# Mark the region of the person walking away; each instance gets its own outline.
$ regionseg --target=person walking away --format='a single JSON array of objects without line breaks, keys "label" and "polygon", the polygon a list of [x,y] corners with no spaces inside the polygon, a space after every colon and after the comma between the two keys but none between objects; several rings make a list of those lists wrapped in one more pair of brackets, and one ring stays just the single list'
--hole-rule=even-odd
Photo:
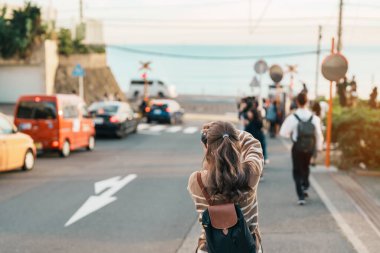
[{"label": "person walking away", "polygon": [[[199,215],[202,231],[198,241],[198,246],[196,252],[222,253],[231,252],[248,253],[261,252],[261,240],[258,221],[258,214],[257,191],[259,179],[263,169],[263,158],[261,145],[252,135],[244,131],[237,130],[231,123],[219,121],[204,125],[201,138],[204,155],[203,170],[192,173],[188,182],[188,190]],[[238,204],[231,220],[229,203]],[[252,242],[244,250],[239,246],[248,241]],[[221,216],[220,207],[225,207],[225,213]],[[210,216],[210,211],[218,216]],[[220,221],[225,224],[229,226],[220,225]],[[243,230],[235,230],[237,226]],[[237,216],[242,217],[237,220]]]},{"label": "person walking away", "polygon": [[276,125],[278,121],[277,116],[278,118],[278,112],[277,114],[278,108],[277,110],[277,105],[276,101],[273,101],[271,105],[269,107],[267,111],[266,117],[269,122],[270,125],[269,130],[270,137],[273,138],[276,136]]},{"label": "person walking away", "polygon": [[244,130],[249,133],[255,138],[259,141],[262,147],[264,159],[264,163],[267,164],[269,163],[269,159],[268,159],[266,143],[265,135],[262,129],[263,129],[263,120],[260,112],[257,108],[253,108],[247,112],[247,118],[245,121],[245,128]]},{"label": "person walking away", "polygon": [[239,109],[238,116],[240,124],[240,129],[243,130],[244,128],[244,121],[246,116],[246,112],[249,110],[247,100],[246,98],[242,98],[238,106],[238,111]]},{"label": "person walking away", "polygon": [[280,130],[280,135],[284,137],[290,137],[293,142],[293,146],[291,152],[293,167],[293,177],[295,184],[298,197],[298,205],[305,205],[305,197],[308,197],[307,190],[309,186],[310,162],[312,156],[315,150],[321,151],[323,146],[323,137],[320,118],[307,109],[307,93],[302,92],[297,95],[297,102],[298,108],[295,113],[288,116],[285,120]]},{"label": "person walking away", "polygon": [[[319,102],[318,101],[314,101],[313,103],[312,110],[313,114],[321,119],[321,115],[322,109]],[[316,149],[315,148],[313,155],[311,159],[310,165],[312,166],[316,166],[316,161],[318,153]],[[322,120],[321,122],[321,130],[322,128]]]},{"label": "person walking away", "polygon": [[344,77],[340,82],[336,84],[337,88],[337,93],[339,97],[339,102],[342,107],[345,107],[347,104],[347,85],[348,87],[347,77]]},{"label": "person walking away", "polygon": [[378,94],[377,87],[374,87],[370,95],[369,104],[370,107],[374,109],[377,108],[377,98]]}]

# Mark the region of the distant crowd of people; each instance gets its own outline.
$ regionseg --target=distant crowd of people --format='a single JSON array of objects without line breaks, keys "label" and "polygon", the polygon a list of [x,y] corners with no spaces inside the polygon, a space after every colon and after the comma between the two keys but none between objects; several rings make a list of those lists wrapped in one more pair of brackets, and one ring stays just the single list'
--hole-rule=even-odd
[{"label": "distant crowd of people", "polygon": [[[314,165],[317,155],[317,151],[322,149],[323,138],[322,133],[323,126],[322,123],[327,114],[329,107],[328,103],[324,101],[308,101],[308,91],[305,84],[300,93],[291,101],[289,110],[286,111],[284,103],[278,98],[264,99],[260,100],[256,97],[245,97],[240,100],[238,104],[239,114],[239,119],[241,123],[241,129],[249,133],[259,141],[262,147],[265,165],[269,163],[265,130],[266,129],[270,138],[274,138],[278,135],[285,137],[290,137],[295,146],[292,150],[293,170],[293,175],[299,200],[299,204],[304,204],[307,193],[308,184],[309,166]],[[294,144],[298,142],[298,128],[301,124],[311,131],[311,140],[306,140],[306,152]],[[306,133],[300,137],[306,139],[310,137]]]},{"label": "distant crowd of people", "polygon": [[336,84],[336,91],[339,98],[339,102],[342,107],[355,107],[357,103],[358,96],[357,89],[357,84],[355,76],[353,76],[350,82],[347,77],[344,77],[341,81]]}]

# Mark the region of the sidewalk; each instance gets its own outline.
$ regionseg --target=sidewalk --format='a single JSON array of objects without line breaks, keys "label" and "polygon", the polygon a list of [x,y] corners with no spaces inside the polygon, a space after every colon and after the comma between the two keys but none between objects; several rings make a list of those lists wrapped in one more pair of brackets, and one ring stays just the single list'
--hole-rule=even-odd
[{"label": "sidewalk", "polygon": [[[349,194],[344,190],[338,181],[351,184],[352,178],[343,173],[331,171],[327,172],[323,169],[319,169],[312,172],[311,181],[312,187],[309,192],[310,197],[306,206],[297,206],[295,188],[292,177],[290,156],[288,148],[290,143],[275,139],[268,139],[268,144],[271,163],[264,170],[264,180],[259,187],[260,224],[263,240],[264,252],[272,252],[297,253],[305,252],[312,253],[329,252],[334,253],[338,252],[347,253],[353,252],[368,253],[380,252],[380,234],[377,233],[375,224],[370,222],[370,217],[365,215],[364,209],[360,209]],[[184,241],[182,247],[176,252],[183,253],[194,252],[200,225],[194,224]],[[364,190],[361,196],[365,194]]]}]

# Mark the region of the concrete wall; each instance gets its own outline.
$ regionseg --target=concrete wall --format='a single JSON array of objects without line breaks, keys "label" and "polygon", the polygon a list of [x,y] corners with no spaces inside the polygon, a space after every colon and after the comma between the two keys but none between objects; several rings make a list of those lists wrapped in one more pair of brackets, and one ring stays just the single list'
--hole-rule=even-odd
[{"label": "concrete wall", "polygon": [[30,59],[26,60],[19,60],[15,59],[9,60],[0,60],[0,103],[15,103],[19,96],[30,94],[52,94],[54,90],[55,76],[58,65],[57,43],[54,41],[45,41],[44,45],[35,51]]},{"label": "concrete wall", "polygon": [[47,40],[49,41],[45,41],[45,52],[44,50],[45,56],[44,54],[45,62],[44,61],[45,69],[44,67],[45,74],[45,93],[50,95],[54,93],[55,79],[56,73],[59,63],[59,57],[57,53],[58,51],[58,45],[55,41]]},{"label": "concrete wall", "polygon": [[91,54],[87,54],[85,55],[81,54],[71,55],[67,57],[68,56],[60,56],[59,59],[59,65],[62,66],[68,67],[70,66],[74,67],[75,65],[79,64],[84,68],[102,68],[107,67],[107,61],[106,54],[98,54],[95,53]]}]

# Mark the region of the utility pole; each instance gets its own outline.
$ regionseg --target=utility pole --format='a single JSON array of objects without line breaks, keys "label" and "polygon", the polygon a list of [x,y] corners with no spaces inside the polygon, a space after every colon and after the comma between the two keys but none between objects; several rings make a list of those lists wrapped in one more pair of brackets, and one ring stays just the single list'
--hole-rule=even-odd
[{"label": "utility pole", "polygon": [[79,0],[79,10],[80,24],[84,23],[83,22],[83,0]]},{"label": "utility pole", "polygon": [[251,34],[253,33],[252,28],[252,0],[249,0],[249,33]]},{"label": "utility pole", "polygon": [[338,53],[341,52],[342,48],[342,26],[343,4],[343,0],[340,0],[339,9],[339,15],[338,28],[338,32],[337,51]]},{"label": "utility pole", "polygon": [[321,43],[322,37],[322,27],[320,24],[318,27],[318,36],[317,49],[316,54],[317,52],[316,70],[315,88],[315,99],[317,99],[318,95],[319,78],[320,62]]}]

